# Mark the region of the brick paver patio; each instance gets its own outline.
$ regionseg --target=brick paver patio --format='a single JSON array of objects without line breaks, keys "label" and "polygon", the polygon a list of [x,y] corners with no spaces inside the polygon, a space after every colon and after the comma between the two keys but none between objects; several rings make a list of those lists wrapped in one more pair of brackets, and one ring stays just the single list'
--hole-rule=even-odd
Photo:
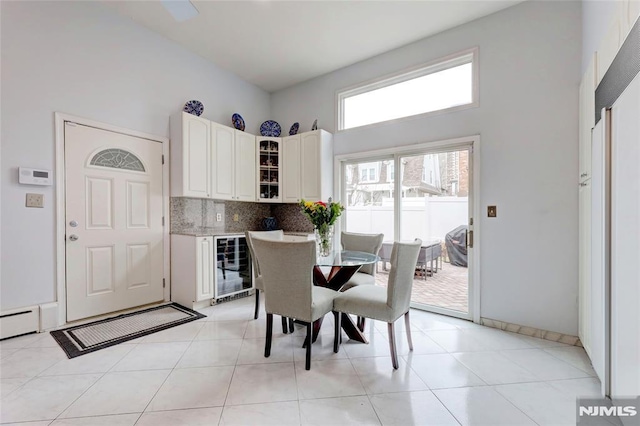
[{"label": "brick paver patio", "polygon": [[[442,262],[442,268],[432,276],[427,276],[425,281],[424,277],[415,275],[412,294],[412,302],[440,307],[464,312],[468,312],[468,269],[464,267],[452,266],[450,263]],[[380,262],[376,276],[376,284],[386,286],[388,279],[389,271],[384,271]]]}]

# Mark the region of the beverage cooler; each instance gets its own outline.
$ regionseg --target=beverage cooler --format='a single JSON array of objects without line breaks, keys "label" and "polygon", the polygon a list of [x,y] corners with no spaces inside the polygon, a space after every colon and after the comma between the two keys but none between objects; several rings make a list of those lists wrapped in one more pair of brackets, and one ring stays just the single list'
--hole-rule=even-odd
[{"label": "beverage cooler", "polygon": [[214,295],[215,299],[223,298],[247,291],[253,289],[252,280],[251,259],[245,236],[243,235],[235,235],[231,236],[214,236],[214,259],[215,263],[214,286]]}]

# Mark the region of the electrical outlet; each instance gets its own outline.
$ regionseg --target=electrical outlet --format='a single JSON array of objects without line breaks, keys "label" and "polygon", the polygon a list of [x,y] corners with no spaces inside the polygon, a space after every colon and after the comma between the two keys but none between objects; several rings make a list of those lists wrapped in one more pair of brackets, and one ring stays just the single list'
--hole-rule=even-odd
[{"label": "electrical outlet", "polygon": [[497,217],[497,206],[488,206],[487,209],[487,213],[488,217],[493,217],[493,218]]},{"label": "electrical outlet", "polygon": [[216,221],[218,222],[222,221],[222,215],[221,213],[217,213],[216,216]]},{"label": "electrical outlet", "polygon": [[233,215],[233,220],[234,222],[238,222],[239,220],[239,213],[238,215],[237,213]]},{"label": "electrical outlet", "polygon": [[44,206],[44,195],[42,194],[27,193],[26,196],[26,207],[30,207],[43,208]]}]

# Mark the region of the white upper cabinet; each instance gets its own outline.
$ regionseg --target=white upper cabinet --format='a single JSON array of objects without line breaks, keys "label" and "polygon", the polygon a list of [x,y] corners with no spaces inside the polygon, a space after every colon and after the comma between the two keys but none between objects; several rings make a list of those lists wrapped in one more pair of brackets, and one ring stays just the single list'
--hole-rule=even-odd
[{"label": "white upper cabinet", "polygon": [[297,202],[301,199],[314,200],[326,200],[332,195],[333,187],[333,158],[332,135],[324,130],[317,130],[283,138],[283,202]]},{"label": "white upper cabinet", "polygon": [[210,121],[187,113],[182,112],[172,116],[170,124],[171,132],[171,195],[176,196],[208,198],[211,192],[211,155],[210,132]]},{"label": "white upper cabinet", "polygon": [[212,184],[211,198],[223,200],[256,201],[255,148],[255,136],[229,127],[211,122],[211,139],[213,156],[212,175]]},{"label": "white upper cabinet", "polygon": [[252,135],[239,130],[235,130],[235,159],[234,163],[235,167],[235,199],[239,201],[256,201],[256,137]]},{"label": "white upper cabinet", "polygon": [[300,135],[295,135],[286,137],[282,139],[282,179],[283,183],[282,188],[282,201],[286,203],[294,203],[299,201],[301,197],[300,186],[300,169],[301,165],[300,160]]},{"label": "white upper cabinet", "polygon": [[261,202],[282,202],[282,160],[282,138],[278,137],[257,136],[256,138],[257,142],[257,156],[258,200]]},{"label": "white upper cabinet", "polygon": [[235,170],[234,165],[235,155],[234,142],[235,136],[234,131],[235,129],[211,122],[211,137],[213,158],[212,169],[212,190],[211,197],[215,199],[227,200],[231,200],[235,198],[234,186]]}]

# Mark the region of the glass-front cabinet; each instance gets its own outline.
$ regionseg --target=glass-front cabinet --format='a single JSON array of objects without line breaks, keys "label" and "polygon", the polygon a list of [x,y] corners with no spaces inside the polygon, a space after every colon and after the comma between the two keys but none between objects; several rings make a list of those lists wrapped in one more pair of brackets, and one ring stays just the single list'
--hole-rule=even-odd
[{"label": "glass-front cabinet", "polygon": [[281,138],[257,136],[258,162],[257,167],[258,185],[258,198],[260,202],[281,202]]}]

